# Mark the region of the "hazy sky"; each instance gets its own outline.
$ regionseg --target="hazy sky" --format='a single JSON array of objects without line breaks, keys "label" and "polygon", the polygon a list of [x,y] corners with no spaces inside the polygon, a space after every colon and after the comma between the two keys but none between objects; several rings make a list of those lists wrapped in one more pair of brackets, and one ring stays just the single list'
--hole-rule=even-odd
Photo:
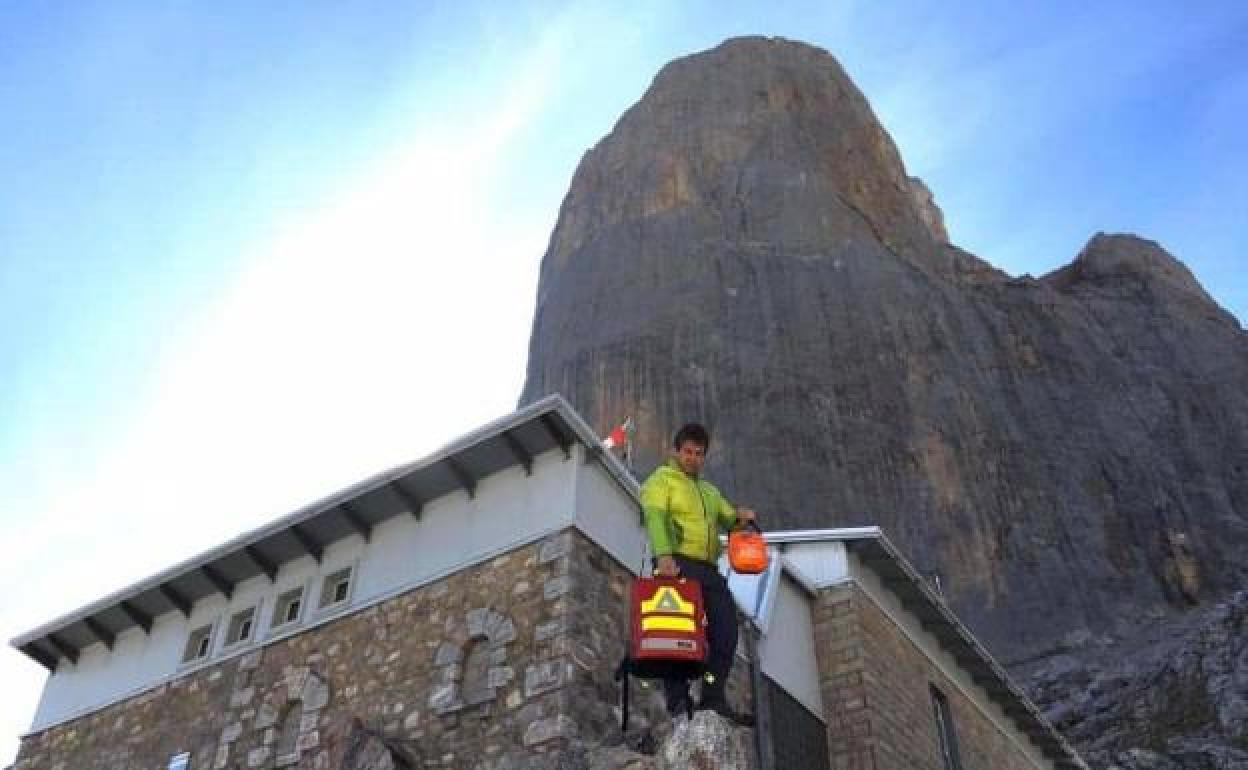
[{"label": "hazy sky", "polygon": [[[1021,12],[1017,3],[768,2],[460,3],[451,11],[416,2],[49,2],[8,0],[0,15],[0,584],[23,587],[0,598],[0,638],[13,636],[375,471],[420,455],[513,407],[521,385],[539,261],[578,159],[642,93],[661,64],[739,34],[781,35],[821,45],[836,55],[869,98],[909,166],[934,192],[955,242],[1011,273],[1042,274],[1071,260],[1094,232],[1133,232],[1158,241],[1187,264],[1210,293],[1243,322],[1248,316],[1243,248],[1248,230],[1248,3],[1040,2]],[[7,646],[0,654],[0,765],[8,760],[34,712],[43,670]]]}]

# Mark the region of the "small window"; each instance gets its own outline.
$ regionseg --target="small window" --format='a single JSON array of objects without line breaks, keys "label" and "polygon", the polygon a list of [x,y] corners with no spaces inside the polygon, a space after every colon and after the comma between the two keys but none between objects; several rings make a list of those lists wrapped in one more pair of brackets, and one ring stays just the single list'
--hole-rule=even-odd
[{"label": "small window", "polygon": [[188,663],[208,657],[211,647],[212,624],[194,629],[189,635],[182,659],[182,663]]},{"label": "small window", "polygon": [[167,770],[190,770],[190,753],[186,752],[175,755],[171,758],[167,766]]},{"label": "small window", "polygon": [[955,729],[951,710],[946,696],[933,685],[930,689],[941,752],[945,770],[962,770]]},{"label": "small window", "polygon": [[231,618],[227,630],[225,645],[228,647],[241,644],[251,640],[253,635],[255,622],[256,608],[251,607],[234,614]]},{"label": "small window", "polygon": [[275,607],[271,627],[275,628],[297,622],[301,616],[304,590],[302,586],[281,594],[278,598]]},{"label": "small window", "polygon": [[353,570],[349,567],[337,571],[325,577],[320,598],[320,608],[325,608],[345,602],[349,597]]}]

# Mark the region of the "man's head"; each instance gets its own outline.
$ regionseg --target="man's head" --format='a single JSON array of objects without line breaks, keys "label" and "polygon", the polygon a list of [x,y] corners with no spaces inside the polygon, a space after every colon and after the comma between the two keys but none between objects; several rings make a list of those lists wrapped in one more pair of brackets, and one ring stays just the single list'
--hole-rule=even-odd
[{"label": "man's head", "polygon": [[705,427],[697,423],[689,423],[682,426],[676,433],[673,439],[672,457],[683,472],[694,477],[701,474],[710,440],[709,435]]}]

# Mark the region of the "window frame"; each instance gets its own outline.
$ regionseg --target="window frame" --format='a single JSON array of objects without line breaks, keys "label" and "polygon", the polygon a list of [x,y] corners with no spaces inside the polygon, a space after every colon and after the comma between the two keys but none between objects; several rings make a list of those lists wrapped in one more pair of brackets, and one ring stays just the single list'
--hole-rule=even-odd
[{"label": "window frame", "polygon": [[961,761],[956,726],[953,717],[952,708],[946,695],[934,684],[929,684],[929,691],[933,706],[933,712],[944,770],[963,770],[963,765]]},{"label": "window frame", "polygon": [[[256,642],[259,634],[261,602],[257,602],[232,612],[228,613],[222,645],[222,651],[230,651],[242,648]],[[249,611],[252,613],[250,634],[246,638],[235,640],[230,639],[235,619]]]},{"label": "window frame", "polygon": [[[282,632],[290,628],[298,627],[302,622],[307,611],[308,585],[304,583],[278,593],[274,601],[273,613],[271,617],[268,630],[270,635]],[[296,599],[299,603],[298,611],[295,618],[287,620],[281,618],[288,614],[287,610],[289,606],[288,597],[295,593],[299,594]]]},{"label": "window frame", "polygon": [[[358,561],[339,568],[322,576],[320,581],[321,589],[318,600],[317,613],[329,613],[349,605],[353,598],[358,568]],[[331,594],[327,602],[327,592],[330,580],[345,573],[347,585],[345,596],[341,599],[335,600]]]},{"label": "window frame", "polygon": [[[187,667],[195,665],[213,657],[215,637],[219,618],[214,618],[207,623],[199,625],[189,629],[183,649],[179,659],[179,667]],[[193,657],[188,657],[192,642],[197,634],[206,630],[207,634],[202,638],[197,646],[203,648],[204,652]]]}]

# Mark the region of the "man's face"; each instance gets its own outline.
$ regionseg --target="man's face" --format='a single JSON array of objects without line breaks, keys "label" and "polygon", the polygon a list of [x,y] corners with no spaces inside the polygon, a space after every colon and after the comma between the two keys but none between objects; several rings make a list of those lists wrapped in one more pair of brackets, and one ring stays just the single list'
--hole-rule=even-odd
[{"label": "man's face", "polygon": [[686,440],[677,448],[673,450],[673,456],[683,472],[692,477],[699,477],[705,461],[706,448],[693,440]]}]

